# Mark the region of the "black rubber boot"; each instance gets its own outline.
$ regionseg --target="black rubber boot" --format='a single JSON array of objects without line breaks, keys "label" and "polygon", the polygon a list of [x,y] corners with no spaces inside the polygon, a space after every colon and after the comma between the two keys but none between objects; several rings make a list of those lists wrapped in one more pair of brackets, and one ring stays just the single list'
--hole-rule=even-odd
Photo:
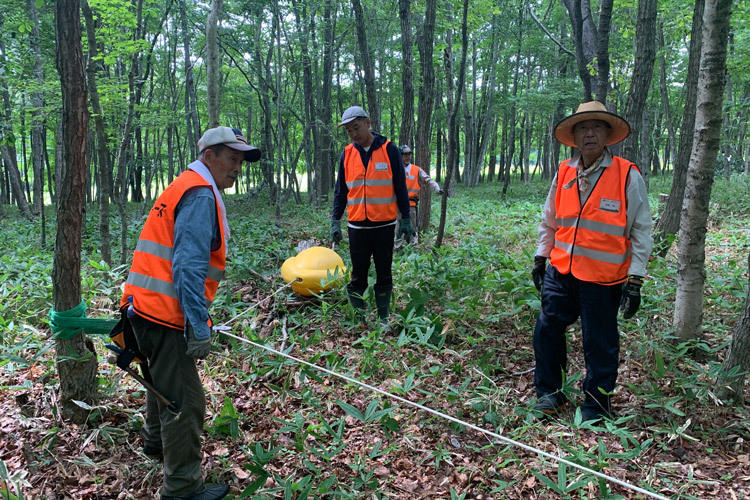
[{"label": "black rubber boot", "polygon": [[364,300],[361,295],[356,293],[348,292],[348,297],[351,304],[354,310],[356,317],[362,322],[364,322],[366,313],[365,308],[365,304]]},{"label": "black rubber boot", "polygon": [[377,309],[378,317],[381,325],[381,329],[385,332],[390,332],[391,330],[388,319],[389,319],[389,315],[391,295],[391,291],[375,291],[375,298]]},{"label": "black rubber boot", "polygon": [[161,496],[161,500],[218,500],[223,498],[229,493],[229,487],[224,484],[204,484],[200,489],[193,493],[183,497]]}]

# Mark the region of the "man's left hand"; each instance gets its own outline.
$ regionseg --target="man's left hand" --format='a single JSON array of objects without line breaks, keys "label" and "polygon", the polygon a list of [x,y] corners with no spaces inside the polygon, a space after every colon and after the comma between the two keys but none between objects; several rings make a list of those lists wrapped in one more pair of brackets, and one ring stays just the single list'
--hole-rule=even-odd
[{"label": "man's left hand", "polygon": [[624,320],[632,317],[639,308],[641,300],[640,290],[642,285],[643,278],[638,276],[631,276],[623,287],[620,305],[620,310],[622,311]]},{"label": "man's left hand", "polygon": [[186,353],[187,355],[197,359],[203,359],[207,357],[210,352],[211,344],[210,332],[207,338],[203,339],[196,339],[194,329],[192,325],[188,324],[185,333],[187,344],[187,348]]},{"label": "man's left hand", "polygon": [[405,241],[409,242],[415,234],[415,230],[413,225],[411,219],[401,219],[399,222],[399,230],[397,235],[397,239],[402,238],[402,236]]}]

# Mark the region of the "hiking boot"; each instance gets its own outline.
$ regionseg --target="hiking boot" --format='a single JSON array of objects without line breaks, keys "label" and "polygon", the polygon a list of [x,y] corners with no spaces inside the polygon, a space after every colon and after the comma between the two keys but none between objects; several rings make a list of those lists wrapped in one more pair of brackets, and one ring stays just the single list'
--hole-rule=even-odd
[{"label": "hiking boot", "polygon": [[375,291],[375,298],[378,317],[380,321],[381,330],[385,333],[392,331],[389,324],[389,315],[391,295],[392,293],[390,289],[386,291]]},{"label": "hiking boot", "polygon": [[161,461],[163,458],[163,452],[162,448],[153,447],[148,445],[144,445],[142,449],[143,454],[149,458],[155,461]]},{"label": "hiking boot", "polygon": [[581,408],[582,420],[585,421],[593,421],[612,416],[611,398],[607,396],[594,397],[587,395],[587,396]]},{"label": "hiking boot", "polygon": [[613,418],[613,414],[600,408],[583,405],[581,409],[582,422],[594,422],[606,418]]},{"label": "hiking boot", "polygon": [[565,402],[551,395],[545,395],[540,397],[534,408],[534,410],[538,411],[546,415],[556,415],[564,408]]},{"label": "hiking boot", "polygon": [[348,298],[351,305],[354,311],[355,316],[359,321],[364,323],[366,315],[365,304],[364,300],[361,294],[350,292],[348,292]]},{"label": "hiking boot", "polygon": [[160,500],[218,500],[225,497],[229,491],[229,486],[222,484],[203,484],[197,491],[182,497],[166,496],[162,495]]}]

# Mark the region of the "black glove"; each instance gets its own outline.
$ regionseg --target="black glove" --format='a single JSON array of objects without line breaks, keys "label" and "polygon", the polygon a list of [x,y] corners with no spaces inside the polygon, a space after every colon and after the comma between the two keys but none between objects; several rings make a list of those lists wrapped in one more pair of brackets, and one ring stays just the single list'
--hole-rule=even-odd
[{"label": "black glove", "polygon": [[211,339],[210,335],[205,339],[196,339],[194,330],[192,325],[188,324],[185,333],[187,344],[186,354],[197,359],[203,359],[207,357],[210,352],[211,344]]},{"label": "black glove", "polygon": [[545,272],[546,272],[547,262],[547,258],[540,256],[534,256],[534,267],[531,272],[534,284],[537,290],[541,291],[542,286]]},{"label": "black glove", "polygon": [[401,219],[399,222],[399,228],[397,236],[397,239],[402,237],[405,241],[409,242],[416,233],[413,225],[411,219]]},{"label": "black glove", "polygon": [[337,244],[341,242],[343,238],[341,227],[341,220],[331,220],[331,227],[330,236],[333,241]]},{"label": "black glove", "polygon": [[622,311],[624,319],[629,319],[634,315],[640,306],[641,298],[640,291],[643,278],[639,276],[630,276],[623,287],[620,305],[620,310]]}]

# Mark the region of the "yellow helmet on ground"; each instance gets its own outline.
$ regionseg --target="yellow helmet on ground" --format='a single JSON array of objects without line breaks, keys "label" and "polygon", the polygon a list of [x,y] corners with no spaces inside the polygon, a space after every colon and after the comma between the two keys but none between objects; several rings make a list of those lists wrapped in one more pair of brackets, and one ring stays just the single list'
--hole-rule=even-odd
[{"label": "yellow helmet on ground", "polygon": [[346,269],[340,256],[334,251],[326,247],[316,246],[304,250],[286,260],[281,267],[282,278],[288,283],[292,283],[291,288],[300,295],[307,296],[320,293],[343,284],[346,273]]}]

